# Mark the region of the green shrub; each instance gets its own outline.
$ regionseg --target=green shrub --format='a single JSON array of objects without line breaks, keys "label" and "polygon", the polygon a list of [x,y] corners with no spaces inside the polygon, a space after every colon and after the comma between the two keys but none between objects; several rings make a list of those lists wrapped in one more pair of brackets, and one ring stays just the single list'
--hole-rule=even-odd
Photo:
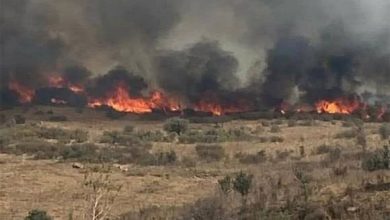
[{"label": "green shrub", "polygon": [[225,157],[225,152],[222,146],[218,145],[197,145],[195,148],[196,152],[200,159],[201,159],[205,160],[209,162],[214,161],[218,161]]},{"label": "green shrub", "polygon": [[253,175],[247,174],[241,171],[235,178],[233,182],[233,189],[241,194],[243,197],[248,195],[250,189],[252,185]]},{"label": "green shrub", "polygon": [[65,146],[60,150],[60,154],[64,160],[67,160],[76,159],[79,161],[91,161],[91,162],[95,161],[98,157],[98,148],[96,145],[90,144],[80,144],[76,145]]},{"label": "green shrub", "polygon": [[189,121],[185,119],[177,118],[171,118],[167,120],[166,121],[163,127],[165,131],[170,132],[174,132],[178,134],[179,135],[183,133],[187,130],[188,130],[189,125]]},{"label": "green shrub", "polygon": [[24,220],[52,220],[52,217],[49,216],[46,211],[35,209],[31,211],[30,211],[28,215],[28,216],[25,217]]},{"label": "green shrub", "polygon": [[170,138],[166,136],[165,135],[162,131],[158,130],[154,130],[150,131],[151,130],[145,131],[140,130],[142,131],[138,131],[134,134],[142,141],[155,142],[169,142],[170,140]]}]

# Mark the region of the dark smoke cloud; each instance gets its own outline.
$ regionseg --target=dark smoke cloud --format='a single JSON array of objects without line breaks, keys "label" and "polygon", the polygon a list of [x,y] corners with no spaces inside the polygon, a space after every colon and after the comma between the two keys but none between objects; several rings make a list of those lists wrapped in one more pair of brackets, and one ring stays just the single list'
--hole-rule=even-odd
[{"label": "dark smoke cloud", "polygon": [[83,66],[75,65],[74,66],[70,66],[66,67],[63,71],[63,76],[66,81],[72,84],[83,84],[88,81],[90,76],[91,76],[91,72]]},{"label": "dark smoke cloud", "polygon": [[1,36],[0,45],[1,50],[0,59],[0,76],[2,80],[2,87],[5,86],[9,79],[13,78],[16,80],[25,82],[28,85],[34,86],[40,82],[42,82],[41,78],[44,73],[55,69],[57,61],[61,56],[64,50],[64,43],[58,36],[50,33],[50,28],[51,22],[55,20],[55,15],[50,13],[50,6],[46,4],[33,5],[30,0],[1,0],[0,31]]},{"label": "dark smoke cloud", "polygon": [[182,51],[165,51],[158,57],[160,70],[157,76],[158,84],[166,91],[170,93],[177,94],[189,99],[189,101],[197,101],[204,97],[208,93],[212,93],[216,95],[222,94],[227,91],[233,90],[238,80],[235,74],[238,67],[238,62],[234,56],[230,53],[221,49],[219,44],[214,41],[202,41]]},{"label": "dark smoke cloud", "polygon": [[147,84],[143,78],[135,75],[122,67],[117,67],[111,70],[106,74],[96,78],[94,84],[88,88],[88,93],[94,96],[99,97],[103,97],[113,91],[120,85],[124,85],[128,88],[129,94],[133,97],[142,96],[141,92],[147,88]]},{"label": "dark smoke cloud", "polygon": [[[195,102],[205,95],[230,102],[229,97],[248,97],[258,105],[273,106],[285,100],[313,102],[321,98],[334,97],[367,91],[377,96],[390,94],[390,14],[390,2],[386,0],[361,1],[353,0],[212,0],[115,0],[71,0],[63,1],[41,0],[1,0],[0,27],[0,66],[1,88],[5,87],[12,78],[34,88],[45,86],[46,74],[61,73],[70,83],[85,83],[99,73],[109,73],[94,80],[95,86],[88,89],[97,95],[112,88],[116,82],[122,80],[127,83],[131,94],[139,96],[151,86],[162,88],[170,93],[179,95],[191,102]],[[250,81],[249,73],[256,76]]]}]

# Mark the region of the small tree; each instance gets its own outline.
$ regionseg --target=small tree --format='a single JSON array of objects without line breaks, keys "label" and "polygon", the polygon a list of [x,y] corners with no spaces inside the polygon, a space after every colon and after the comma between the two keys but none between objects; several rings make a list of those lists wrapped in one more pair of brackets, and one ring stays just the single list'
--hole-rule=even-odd
[{"label": "small tree", "polygon": [[28,216],[25,217],[25,220],[52,220],[52,219],[46,212],[46,211],[35,209],[29,212]]},{"label": "small tree", "polygon": [[188,130],[189,125],[189,121],[185,119],[177,118],[171,118],[167,120],[166,121],[163,127],[165,131],[170,132],[174,132],[178,134],[179,135],[183,133],[187,130]]},{"label": "small tree", "polygon": [[102,167],[96,170],[92,171],[86,173],[83,184],[85,188],[86,209],[84,214],[86,219],[95,220],[103,220],[108,219],[109,216],[115,201],[121,189],[121,185],[115,184],[112,180],[109,172]]},{"label": "small tree", "polygon": [[247,196],[251,187],[252,183],[253,175],[247,174],[241,171],[235,178],[233,182],[233,186],[234,190],[240,193],[243,197]]},{"label": "small tree", "polygon": [[249,174],[247,174],[241,171],[235,178],[233,182],[233,189],[237,192],[241,194],[242,200],[242,208],[241,212],[243,213],[246,212],[247,196],[252,185],[253,175]]}]

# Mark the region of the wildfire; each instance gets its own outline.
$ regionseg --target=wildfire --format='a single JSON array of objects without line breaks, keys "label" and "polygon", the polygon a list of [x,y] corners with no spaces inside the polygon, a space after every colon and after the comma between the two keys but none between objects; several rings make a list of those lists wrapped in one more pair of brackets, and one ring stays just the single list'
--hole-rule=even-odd
[{"label": "wildfire", "polygon": [[83,86],[75,84],[69,82],[61,76],[59,75],[50,75],[48,78],[49,85],[50,87],[59,88],[67,88],[74,92],[75,93],[80,93],[84,92],[84,90]]},{"label": "wildfire", "polygon": [[179,109],[179,105],[173,101],[168,99],[164,96],[162,92],[157,91],[152,93],[151,98],[134,98],[130,96],[128,90],[127,86],[123,84],[119,84],[117,87],[104,98],[91,99],[88,104],[91,107],[97,107],[105,105],[109,106],[118,111],[125,112],[141,113],[145,113],[152,112],[153,109],[167,109],[173,111]]},{"label": "wildfire", "polygon": [[209,112],[216,116],[220,116],[225,114],[228,113],[235,113],[249,111],[250,109],[248,106],[243,103],[235,105],[231,105],[227,106],[221,105],[218,101],[202,100],[201,100],[194,106],[194,110],[196,111],[203,112]]},{"label": "wildfire", "polygon": [[194,109],[195,111],[208,112],[212,113],[214,115],[219,116],[223,114],[223,110],[221,106],[219,104],[215,103],[208,102],[204,101],[200,101]]},{"label": "wildfire", "polygon": [[361,102],[355,99],[351,100],[350,100],[342,98],[332,101],[322,100],[316,103],[315,106],[318,113],[324,113],[337,114],[350,114],[354,112],[360,108],[361,106]]},{"label": "wildfire", "polygon": [[20,103],[27,103],[31,102],[35,94],[35,90],[23,85],[16,81],[11,81],[8,86],[10,90],[14,91],[18,94]]}]

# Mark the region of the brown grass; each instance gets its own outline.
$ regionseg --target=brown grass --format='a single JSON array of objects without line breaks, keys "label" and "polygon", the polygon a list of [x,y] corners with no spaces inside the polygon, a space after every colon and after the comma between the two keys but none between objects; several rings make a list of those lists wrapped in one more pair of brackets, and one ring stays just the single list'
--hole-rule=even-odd
[{"label": "brown grass", "polygon": [[[331,198],[344,198],[352,187],[354,195],[354,205],[363,208],[367,205],[367,198],[371,201],[390,200],[390,191],[364,191],[364,183],[369,182],[376,183],[379,175],[386,182],[390,182],[390,171],[367,172],[361,169],[359,155],[362,149],[353,138],[333,138],[338,134],[351,128],[344,128],[341,122],[317,122],[312,126],[301,126],[298,122],[295,126],[291,126],[285,121],[278,126],[282,129],[276,135],[283,138],[284,142],[263,142],[256,139],[245,141],[219,143],[226,153],[223,160],[210,163],[196,159],[196,144],[181,144],[176,141],[169,143],[152,143],[151,153],[175,151],[179,161],[195,158],[194,164],[187,166],[179,162],[175,165],[163,166],[139,166],[129,163],[127,173],[117,169],[112,170],[113,181],[124,185],[115,203],[113,214],[118,215],[154,206],[161,207],[178,207],[185,204],[192,204],[199,199],[206,198],[216,192],[218,180],[229,174],[236,173],[241,170],[254,174],[256,189],[261,186],[266,188],[263,190],[270,193],[280,177],[282,187],[288,187],[290,191],[300,190],[290,167],[301,167],[312,179],[309,184],[313,191],[309,198],[311,202],[327,203]],[[0,219],[21,219],[32,209],[43,209],[56,219],[67,219],[68,213],[73,212],[76,220],[82,211],[84,200],[81,194],[84,174],[82,169],[74,169],[71,164],[52,160],[31,160],[25,156],[19,156],[0,154]],[[98,112],[87,109],[81,114],[77,113],[72,109],[47,107],[36,107],[24,114],[28,123],[42,121],[39,126],[50,127],[60,127],[64,129],[85,129],[90,133],[88,142],[97,143],[104,131],[122,131],[125,126],[131,124],[137,130],[163,130],[163,121],[142,121],[138,115],[129,115],[120,120],[110,120],[105,117],[103,112]],[[275,136],[263,121],[243,121],[237,120],[222,124],[224,129],[244,127],[252,131],[252,135],[267,137]],[[367,150],[372,151],[383,146],[386,142],[379,137],[378,130],[380,124],[364,123],[367,142]],[[320,145],[337,146],[341,151],[341,156],[330,163],[322,163],[328,158],[328,153],[321,154],[315,153]],[[242,163],[234,156],[238,154],[254,155],[263,150],[268,159],[261,163]],[[38,109],[46,113],[50,108],[56,114],[65,114],[69,120],[65,122],[53,122],[45,121],[48,115],[34,114]],[[190,124],[190,129],[209,129],[215,124]],[[3,115],[23,114],[18,108],[11,111],[3,111]],[[305,156],[300,155],[300,146],[305,148]],[[290,152],[284,157],[278,157],[279,152]],[[261,128],[262,132],[255,132]],[[86,167],[94,164],[85,164]]]}]

